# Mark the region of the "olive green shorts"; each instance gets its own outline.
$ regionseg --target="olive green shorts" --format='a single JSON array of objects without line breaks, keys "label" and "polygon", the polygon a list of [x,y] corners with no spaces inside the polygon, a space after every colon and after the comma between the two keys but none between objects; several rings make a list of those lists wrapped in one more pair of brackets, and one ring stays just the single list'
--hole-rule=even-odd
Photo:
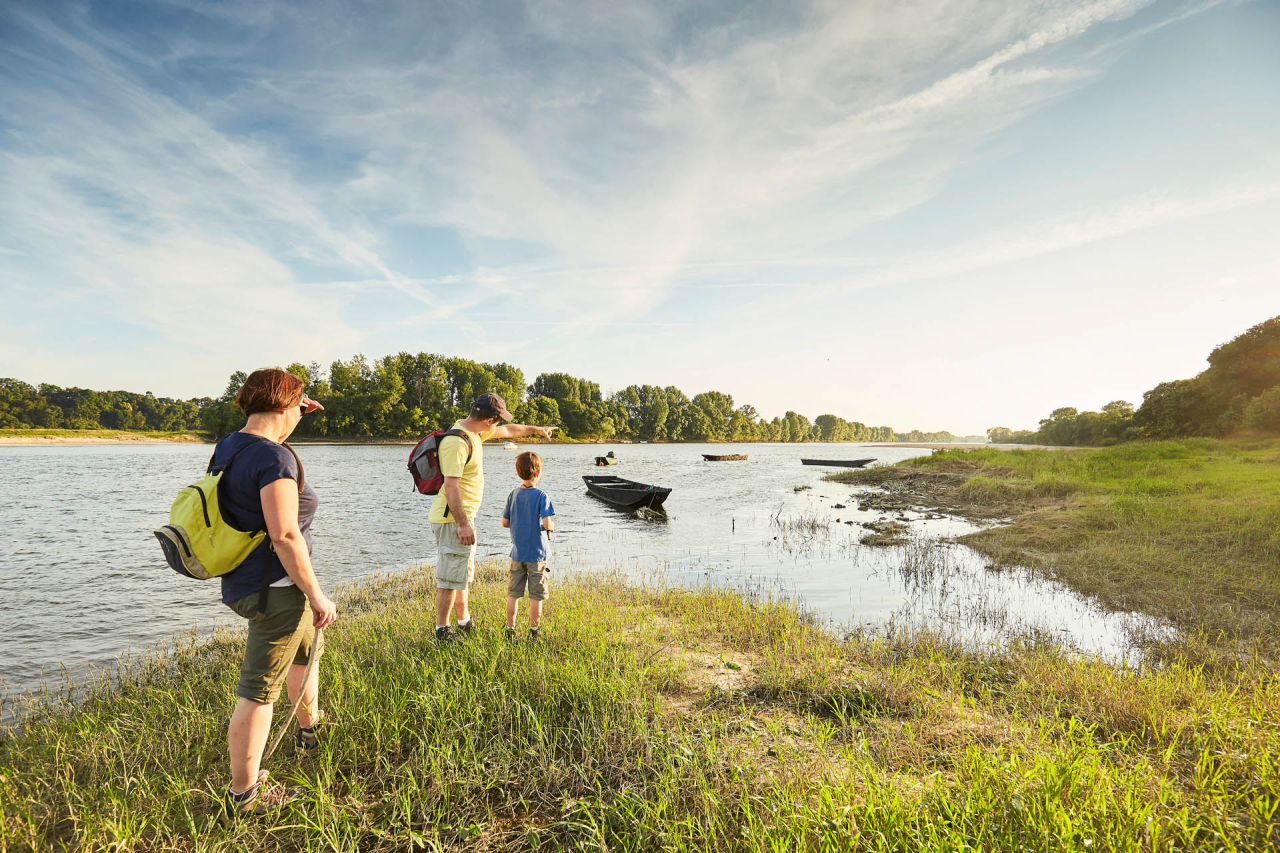
[{"label": "olive green shorts", "polygon": [[309,662],[314,636],[312,611],[305,595],[295,586],[270,588],[266,614],[259,620],[257,612],[259,593],[253,593],[231,602],[227,606],[248,621],[248,638],[236,696],[262,704],[270,704],[277,700],[291,664],[304,665]]},{"label": "olive green shorts", "polygon": [[475,544],[462,545],[458,536],[456,523],[450,522],[432,523],[437,541],[436,581],[437,589],[458,590],[466,590],[474,577],[474,566]]},{"label": "olive green shorts", "polygon": [[509,567],[508,597],[515,598],[520,598],[524,597],[527,585],[528,597],[533,601],[543,601],[549,597],[549,590],[550,570],[546,568],[546,562],[523,562],[512,560]]}]

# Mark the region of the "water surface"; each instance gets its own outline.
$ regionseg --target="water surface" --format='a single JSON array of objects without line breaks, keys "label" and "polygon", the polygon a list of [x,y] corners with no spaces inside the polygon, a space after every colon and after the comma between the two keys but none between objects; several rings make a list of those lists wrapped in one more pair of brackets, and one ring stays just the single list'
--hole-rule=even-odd
[{"label": "water surface", "polygon": [[[1106,652],[1123,648],[1131,619],[1102,610],[1061,585],[1018,571],[991,572],[982,558],[965,547],[939,541],[974,528],[964,521],[909,513],[917,537],[906,547],[878,548],[857,544],[863,529],[846,522],[875,520],[882,514],[856,510],[856,488],[821,481],[830,470],[800,465],[800,457],[849,458],[872,456],[885,465],[929,450],[849,445],[664,445],[537,446],[546,461],[542,483],[558,509],[552,561],[558,579],[575,572],[614,570],[681,583],[710,583],[794,597],[838,626],[930,625],[973,641],[994,641],[1029,627],[1053,633],[1083,649]],[[218,583],[184,579],[167,568],[151,531],[166,522],[169,503],[180,488],[201,478],[211,446],[150,444],[110,446],[0,447],[0,679],[9,692],[23,691],[67,669],[107,665],[121,654],[184,629],[240,621],[219,602]],[[426,520],[429,499],[413,492],[405,465],[407,446],[299,446],[320,506],[314,522],[314,564],[326,587],[383,571],[415,570],[434,559],[434,541]],[[672,488],[664,520],[624,513],[587,495],[581,476],[598,472],[591,459],[612,449],[624,460],[606,472]],[[478,523],[479,557],[504,556],[510,545],[497,520],[507,492],[517,485],[513,452],[486,447],[487,493]],[[750,454],[746,462],[703,462],[702,452]],[[480,613],[479,620],[497,623],[501,614]]]}]

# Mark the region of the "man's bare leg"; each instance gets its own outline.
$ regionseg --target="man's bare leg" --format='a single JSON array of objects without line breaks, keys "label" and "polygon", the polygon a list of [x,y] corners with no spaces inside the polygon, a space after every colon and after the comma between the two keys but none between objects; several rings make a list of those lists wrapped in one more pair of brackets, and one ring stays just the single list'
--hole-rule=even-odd
[{"label": "man's bare leg", "polygon": [[[464,589],[455,591],[454,608],[458,624],[462,625],[468,622],[470,618],[469,610],[468,606],[469,590]],[[446,610],[446,620],[447,618],[447,608]],[[439,617],[437,623],[439,625]]]},{"label": "man's bare leg", "polygon": [[436,599],[436,627],[447,627],[449,623],[449,614],[455,603],[456,590],[444,589],[438,588]]}]

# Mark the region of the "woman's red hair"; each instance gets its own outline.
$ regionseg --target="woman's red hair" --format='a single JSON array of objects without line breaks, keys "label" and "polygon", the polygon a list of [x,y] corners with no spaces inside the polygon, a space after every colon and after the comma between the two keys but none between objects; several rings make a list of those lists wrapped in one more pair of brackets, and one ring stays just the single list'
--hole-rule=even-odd
[{"label": "woman's red hair", "polygon": [[235,405],[247,416],[261,412],[288,409],[299,405],[303,396],[304,384],[302,380],[286,371],[274,368],[256,370],[247,377],[235,397]]}]

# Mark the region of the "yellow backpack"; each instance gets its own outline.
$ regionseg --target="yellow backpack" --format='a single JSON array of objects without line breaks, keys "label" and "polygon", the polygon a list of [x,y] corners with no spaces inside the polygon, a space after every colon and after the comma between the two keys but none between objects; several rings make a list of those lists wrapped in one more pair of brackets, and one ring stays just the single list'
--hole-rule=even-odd
[{"label": "yellow backpack", "polygon": [[214,473],[211,459],[204,479],[181,490],[171,506],[170,523],[153,532],[161,545],[167,564],[176,571],[191,578],[208,579],[226,574],[239,566],[265,539],[267,530],[242,531],[232,526],[220,512],[219,485],[236,456],[255,442],[236,450],[218,472]]}]

